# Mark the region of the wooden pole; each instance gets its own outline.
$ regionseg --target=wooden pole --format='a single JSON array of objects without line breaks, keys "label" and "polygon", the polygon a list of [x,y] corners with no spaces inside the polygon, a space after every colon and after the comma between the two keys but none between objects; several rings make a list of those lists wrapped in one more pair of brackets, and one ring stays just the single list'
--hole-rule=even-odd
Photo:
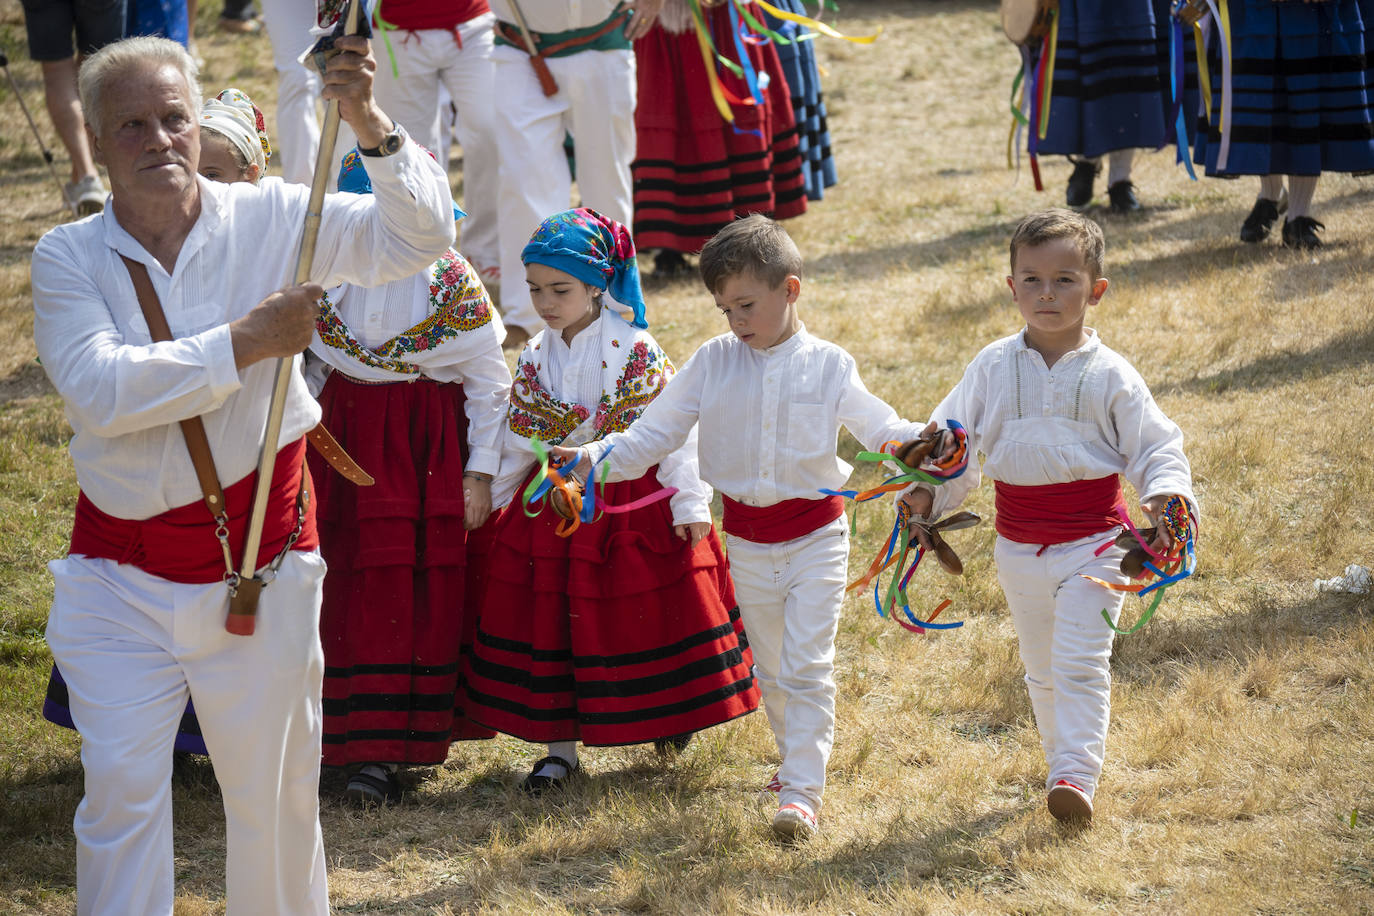
[{"label": "wooden pole", "polygon": [[[273,387],[262,442],[252,505],[237,588],[231,599],[225,630],[236,635],[250,635],[254,632],[258,600],[265,583],[256,576],[256,565],[287,395],[294,369],[294,357],[277,358]],[[293,282],[298,285],[309,280],[321,218],[325,190],[332,170],[340,117],[337,100],[329,100],[326,107],[305,221]],[[358,32],[360,0],[350,0],[347,12],[345,34],[354,36]]]}]

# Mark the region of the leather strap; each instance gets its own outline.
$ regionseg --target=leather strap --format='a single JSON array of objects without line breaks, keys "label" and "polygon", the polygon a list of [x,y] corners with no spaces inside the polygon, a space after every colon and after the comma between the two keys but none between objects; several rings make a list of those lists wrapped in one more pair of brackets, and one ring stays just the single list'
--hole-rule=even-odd
[{"label": "leather strap", "polygon": [[[179,421],[207,507],[216,518],[223,510],[224,500],[206,433],[199,416]],[[159,342],[173,340],[171,332],[145,265],[121,255],[132,279],[141,309],[153,340]],[[306,438],[328,464],[343,477],[358,486],[371,486],[376,480],[359,466],[321,423],[306,433]]]},{"label": "leather strap", "polygon": [[[180,420],[180,425],[204,500],[212,516],[218,520],[225,510],[225,502],[205,429],[199,415]],[[132,280],[140,307],[151,336],[154,342],[171,341],[173,337],[145,265],[121,255]]]},{"label": "leather strap", "polygon": [[333,469],[346,479],[358,486],[369,486],[375,484],[375,479],[359,466],[329,432],[322,422],[305,434],[307,440]]}]

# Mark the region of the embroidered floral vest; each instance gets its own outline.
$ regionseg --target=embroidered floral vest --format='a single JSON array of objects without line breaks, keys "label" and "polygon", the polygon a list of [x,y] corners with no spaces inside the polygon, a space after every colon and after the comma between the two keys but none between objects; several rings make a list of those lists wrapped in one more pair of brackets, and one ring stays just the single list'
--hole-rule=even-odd
[{"label": "embroidered floral vest", "polygon": [[367,348],[360,344],[328,296],[324,296],[322,313],[316,325],[321,342],[342,351],[362,364],[399,374],[416,375],[422,370],[402,359],[405,354],[431,350],[460,334],[489,324],[491,320],[491,304],[487,294],[470,265],[456,251],[449,249],[432,265],[429,292],[430,315],[418,324],[375,348]]},{"label": "embroidered floral vest", "polygon": [[[647,332],[639,331],[614,313],[608,312],[603,318],[603,322],[615,322],[602,331],[602,392],[593,417],[594,439],[627,429],[658,394],[675,372],[673,365]],[[511,431],[524,438],[537,438],[548,444],[558,444],[594,414],[586,407],[554,398],[539,377],[542,364],[536,362],[541,343],[534,343],[522,352],[514,376],[508,410],[508,424]]]}]

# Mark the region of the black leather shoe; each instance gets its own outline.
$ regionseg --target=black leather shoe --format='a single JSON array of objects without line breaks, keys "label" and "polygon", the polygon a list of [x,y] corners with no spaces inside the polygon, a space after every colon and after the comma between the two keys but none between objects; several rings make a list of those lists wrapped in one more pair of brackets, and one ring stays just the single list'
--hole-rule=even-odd
[{"label": "black leather shoe", "polygon": [[656,751],[661,754],[676,753],[681,753],[687,748],[695,733],[689,733],[658,739],[653,742]]},{"label": "black leather shoe", "polygon": [[[537,761],[520,785],[521,790],[527,794],[537,797],[548,791],[561,787],[580,770],[577,765],[557,756],[547,756]],[[555,765],[563,767],[566,772],[564,776],[558,777],[543,775],[535,775],[546,765]]]},{"label": "black leather shoe", "polygon": [[692,272],[691,267],[682,253],[671,249],[659,249],[654,255],[654,276],[668,279],[686,276]]},{"label": "black leather shoe", "polygon": [[1240,239],[1247,243],[1257,243],[1264,240],[1269,236],[1273,224],[1281,213],[1278,202],[1264,198],[1258,198],[1242,225],[1240,232]]},{"label": "black leather shoe", "polygon": [[1304,249],[1313,249],[1322,247],[1322,243],[1316,233],[1325,229],[1324,224],[1310,217],[1300,216],[1285,222],[1282,231],[1282,242],[1285,247]]},{"label": "black leather shoe", "polygon": [[1137,198],[1134,183],[1127,179],[1115,183],[1108,188],[1108,193],[1111,212],[1118,214],[1126,214],[1140,210],[1141,206]]},{"label": "black leather shoe", "polygon": [[1091,201],[1093,196],[1093,185],[1095,178],[1101,170],[1101,164],[1086,160],[1069,158],[1074,164],[1074,170],[1069,179],[1066,190],[1066,203],[1070,208],[1079,209],[1086,207]]}]

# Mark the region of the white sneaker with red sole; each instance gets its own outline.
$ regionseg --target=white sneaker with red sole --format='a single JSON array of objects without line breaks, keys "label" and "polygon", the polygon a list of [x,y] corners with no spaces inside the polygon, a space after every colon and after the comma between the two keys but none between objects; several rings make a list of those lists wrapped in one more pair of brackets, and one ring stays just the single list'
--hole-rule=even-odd
[{"label": "white sneaker with red sole", "polygon": [[1052,816],[1061,822],[1086,824],[1092,821],[1093,807],[1091,799],[1080,787],[1065,780],[1059,780],[1049,791],[1047,798],[1047,807]]},{"label": "white sneaker with red sole", "polygon": [[790,803],[780,807],[772,819],[772,829],[777,836],[786,840],[797,841],[809,839],[818,833],[818,824],[816,814],[802,803]]}]

